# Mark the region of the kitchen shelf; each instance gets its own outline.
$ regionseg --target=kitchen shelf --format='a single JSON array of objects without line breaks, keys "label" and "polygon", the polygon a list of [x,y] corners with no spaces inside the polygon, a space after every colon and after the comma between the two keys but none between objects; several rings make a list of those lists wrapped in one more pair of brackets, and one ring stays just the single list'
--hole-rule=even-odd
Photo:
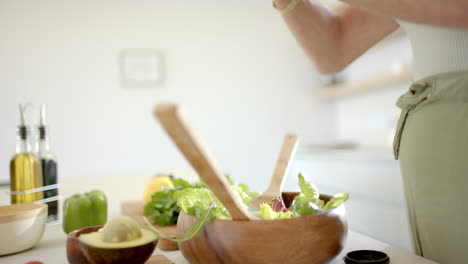
[{"label": "kitchen shelf", "polygon": [[412,80],[413,72],[412,68],[405,68],[400,71],[383,74],[370,78],[359,81],[348,83],[332,85],[327,86],[320,90],[314,93],[314,98],[318,100],[327,100],[352,95],[373,89],[375,89],[402,82]]}]

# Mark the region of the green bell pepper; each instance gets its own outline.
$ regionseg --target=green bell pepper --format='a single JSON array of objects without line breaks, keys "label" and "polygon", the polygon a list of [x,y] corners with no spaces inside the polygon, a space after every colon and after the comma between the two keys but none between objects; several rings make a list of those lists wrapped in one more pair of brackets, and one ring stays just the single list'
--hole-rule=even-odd
[{"label": "green bell pepper", "polygon": [[104,225],[107,220],[107,199],[104,193],[98,190],[93,190],[83,194],[75,194],[65,200],[63,206],[63,220],[62,225],[63,231],[67,234],[77,229],[91,226]]}]

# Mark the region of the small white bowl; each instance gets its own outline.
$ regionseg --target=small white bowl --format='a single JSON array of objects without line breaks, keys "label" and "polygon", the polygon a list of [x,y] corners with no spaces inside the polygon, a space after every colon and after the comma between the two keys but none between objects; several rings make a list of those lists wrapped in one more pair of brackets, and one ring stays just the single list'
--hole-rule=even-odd
[{"label": "small white bowl", "polygon": [[17,204],[5,206],[0,206],[0,256],[20,252],[31,248],[37,244],[43,236],[47,219],[47,204],[40,204],[28,203],[26,204]]}]

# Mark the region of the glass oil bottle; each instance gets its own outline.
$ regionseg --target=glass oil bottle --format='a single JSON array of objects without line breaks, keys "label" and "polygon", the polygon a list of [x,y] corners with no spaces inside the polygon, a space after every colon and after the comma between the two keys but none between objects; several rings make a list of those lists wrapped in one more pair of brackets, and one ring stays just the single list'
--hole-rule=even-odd
[{"label": "glass oil bottle", "polygon": [[[55,155],[50,151],[50,147],[49,140],[48,130],[46,126],[45,109],[44,105],[42,105],[40,115],[40,122],[38,128],[38,139],[37,144],[38,155],[41,163],[42,171],[42,179],[44,187],[53,187],[53,185],[57,185],[57,163]],[[58,219],[58,189],[56,186],[55,188],[47,190],[43,192],[44,199],[48,206],[48,221],[54,221]]]},{"label": "glass oil bottle", "polygon": [[21,105],[19,106],[21,123],[18,127],[16,153],[13,157],[10,163],[10,178],[11,200],[11,204],[22,203],[29,203],[40,200],[43,198],[42,192],[35,192],[30,190],[42,187],[42,175],[40,162],[36,154],[32,151],[30,143],[30,129],[25,123],[25,108]]}]

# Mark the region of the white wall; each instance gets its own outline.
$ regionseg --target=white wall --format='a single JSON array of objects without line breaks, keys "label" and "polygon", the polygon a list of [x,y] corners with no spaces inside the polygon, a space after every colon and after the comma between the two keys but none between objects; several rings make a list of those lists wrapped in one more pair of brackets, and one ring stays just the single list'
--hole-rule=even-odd
[{"label": "white wall", "polygon": [[[171,1],[153,0],[126,1],[2,0],[0,6],[0,180],[9,179],[8,164],[15,147],[15,128],[19,120],[17,104],[21,102],[46,103],[53,147],[59,158],[60,177],[121,174],[136,172],[158,171],[189,167],[152,117],[153,106],[160,101],[176,101],[185,107],[188,116],[226,172],[259,189],[270,177],[283,134],[289,131],[298,133],[305,143],[334,139],[333,109],[331,104],[314,102],[312,92],[318,85],[315,71],[298,47],[278,14],[272,9],[270,1],[239,1],[217,0],[191,1],[175,0]],[[153,48],[161,50],[166,59],[166,81],[160,88],[124,89],[119,85],[118,57],[121,50],[129,48]],[[37,122],[36,115],[28,118]]]},{"label": "white wall", "polygon": [[[390,155],[390,149],[392,144],[394,131],[400,114],[400,109],[396,106],[396,102],[399,96],[406,92],[411,82],[411,80],[388,85],[380,88],[351,96],[338,99],[334,101],[336,113],[336,135],[338,140],[343,141],[352,141],[357,142],[362,148],[372,148],[387,149]],[[395,66],[407,67],[411,65],[412,57],[410,44],[404,33],[400,33],[391,38],[389,38],[372,48],[347,68],[344,73],[348,81],[358,81],[363,79],[370,78],[395,71]]]}]

